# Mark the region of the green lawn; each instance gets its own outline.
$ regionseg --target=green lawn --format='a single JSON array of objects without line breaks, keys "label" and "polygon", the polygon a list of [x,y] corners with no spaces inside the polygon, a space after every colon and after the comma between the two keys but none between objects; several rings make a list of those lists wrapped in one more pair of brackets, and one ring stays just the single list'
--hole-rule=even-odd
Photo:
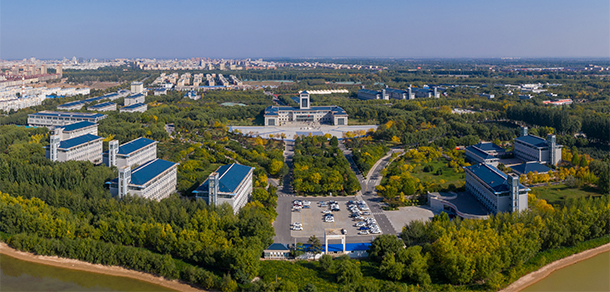
[{"label": "green lawn", "polygon": [[[451,184],[458,186],[462,185],[465,182],[464,173],[456,173],[453,169],[448,167],[447,164],[450,162],[444,158],[438,158],[432,160],[432,162],[428,164],[431,165],[435,168],[432,172],[423,172],[423,168],[426,164],[422,163],[422,165],[415,168],[412,174],[416,178],[420,179],[421,183],[433,181],[439,182],[441,179],[447,181],[441,185],[443,189],[448,187]],[[442,169],[442,174],[440,175],[435,174],[438,169]]]},{"label": "green lawn", "polygon": [[549,204],[556,205],[562,204],[566,200],[572,198],[578,198],[591,196],[598,197],[602,195],[596,191],[597,190],[590,187],[576,188],[571,188],[562,183],[558,185],[536,187],[532,188],[532,193],[536,195],[538,198],[546,200]]}]

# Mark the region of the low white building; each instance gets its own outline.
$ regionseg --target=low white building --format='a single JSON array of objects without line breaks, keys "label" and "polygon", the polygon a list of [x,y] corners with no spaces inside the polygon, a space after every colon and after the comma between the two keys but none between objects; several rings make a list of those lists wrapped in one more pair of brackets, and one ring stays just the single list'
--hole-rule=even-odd
[{"label": "low white building", "polygon": [[234,163],[219,167],[215,172],[211,173],[207,179],[196,189],[193,192],[197,198],[204,199],[210,205],[220,205],[224,203],[228,203],[236,214],[242,207],[246,205],[252,193],[253,175],[254,168]]},{"label": "low white building", "polygon": [[502,172],[492,165],[484,164],[479,164],[465,167],[465,185],[466,191],[470,193],[492,213],[524,211],[528,209],[528,188],[520,184],[518,176],[507,175]]},{"label": "low white building", "polygon": [[51,136],[50,141],[50,145],[45,147],[46,151],[45,152],[46,157],[52,161],[64,162],[69,160],[90,161],[95,164],[98,164],[102,162],[102,148],[103,138],[92,134],[87,134],[61,141],[61,129],[59,132]]},{"label": "low white building", "polygon": [[87,110],[92,111],[116,111],[117,109],[117,104],[112,102],[104,102],[106,103],[102,103],[91,106],[88,107]]},{"label": "low white building", "polygon": [[142,82],[139,82],[135,81],[131,83],[131,92],[136,94],[144,92],[144,87]]},{"label": "low white building", "polygon": [[88,121],[93,123],[97,123],[108,116],[106,115],[95,113],[66,112],[48,111],[41,111],[41,112],[30,114],[28,114],[28,124],[29,126],[54,128],[56,126],[60,126],[67,125],[82,121]]},{"label": "low white building", "polygon": [[149,161],[157,158],[157,141],[141,137],[119,146],[118,140],[113,140],[109,142],[109,150],[103,153],[103,163],[109,167],[116,166],[120,169],[126,166],[132,167],[143,164]]},{"label": "low white building", "polygon": [[139,93],[138,94],[127,96],[125,97],[124,102],[124,106],[127,106],[140,103],[144,103],[145,101],[145,97],[143,94]]},{"label": "low white building", "polygon": [[137,104],[132,104],[124,107],[119,110],[121,113],[125,113],[125,112],[129,113],[140,112],[145,112],[147,109],[147,105],[142,103],[135,103]]},{"label": "low white building", "polygon": [[158,201],[167,197],[176,191],[177,171],[177,163],[172,162],[159,159],[154,159],[132,170],[129,166],[125,166],[119,169],[119,176],[108,183],[110,191],[112,195],[122,197],[128,194],[143,197],[149,199]]},{"label": "low white building", "polygon": [[82,109],[85,104],[85,102],[81,101],[74,101],[66,103],[57,106],[57,109],[60,110],[78,110]]},{"label": "low white building", "polygon": [[477,144],[469,146],[465,150],[467,160],[476,164],[479,163],[483,163],[490,164],[494,166],[498,166],[500,158],[505,153],[504,149],[492,143],[487,142],[485,143],[482,142]]},{"label": "low white building", "polygon": [[556,135],[548,135],[546,140],[540,137],[533,135],[529,135],[527,127],[521,127],[521,136],[514,139],[514,153],[516,157],[524,161],[535,161],[541,163],[556,165],[561,161],[561,152],[563,145],[558,145],[556,142]]},{"label": "low white building", "polygon": [[98,134],[98,124],[87,121],[78,122],[64,126],[59,127],[55,129],[55,133],[60,135],[60,140],[66,140],[89,134],[97,136]]}]

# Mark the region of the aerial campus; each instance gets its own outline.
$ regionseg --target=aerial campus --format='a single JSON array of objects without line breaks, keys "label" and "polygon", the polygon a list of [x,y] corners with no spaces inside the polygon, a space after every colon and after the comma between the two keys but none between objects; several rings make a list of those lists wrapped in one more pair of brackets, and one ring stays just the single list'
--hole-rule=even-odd
[{"label": "aerial campus", "polygon": [[[513,54],[538,57],[491,57],[474,46],[469,54],[426,47],[436,58],[391,57],[385,47],[367,45],[341,47],[355,56],[385,56],[381,57],[310,57],[302,48],[318,49],[304,40],[283,53],[264,45],[269,54],[260,54],[253,39],[252,47],[220,44],[199,43],[199,48],[223,48],[211,58],[187,45],[175,50],[126,42],[126,48],[105,47],[101,52],[92,38],[82,43],[94,54],[57,44],[56,53],[32,50],[25,54],[5,42],[16,39],[12,34],[3,37],[0,59],[0,286],[0,290],[56,290],[129,290],[134,284],[143,290],[220,291],[557,291],[588,287],[581,283],[596,282],[592,289],[603,291],[610,265],[584,269],[591,275],[565,283],[542,274],[597,255],[608,256],[610,242],[610,58],[582,53],[570,58],[556,57],[576,49]],[[349,39],[336,36],[340,41],[319,38],[316,46],[331,52]],[[410,43],[391,51],[400,56],[416,54],[418,46]],[[43,272],[36,264],[66,268],[65,272]],[[126,18],[120,22],[146,32],[144,25]],[[238,33],[223,27],[218,30],[238,39]],[[93,276],[69,276],[75,268]],[[32,262],[30,268],[20,268],[14,261]],[[316,23],[296,25],[316,30]],[[68,17],[62,23],[76,25]],[[597,24],[594,17],[582,18]],[[150,22],[161,33],[165,30]]]}]

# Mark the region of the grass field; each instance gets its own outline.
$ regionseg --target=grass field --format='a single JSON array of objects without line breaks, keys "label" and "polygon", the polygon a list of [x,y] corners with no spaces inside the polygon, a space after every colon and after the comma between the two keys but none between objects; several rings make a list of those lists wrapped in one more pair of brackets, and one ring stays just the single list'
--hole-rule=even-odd
[{"label": "grass field", "polygon": [[568,199],[573,198],[573,199],[591,196],[598,197],[602,195],[596,191],[597,190],[590,187],[576,188],[571,188],[562,183],[558,185],[536,187],[532,188],[532,193],[536,195],[536,197],[546,200],[549,203],[553,205],[560,205]]},{"label": "grass field", "polygon": [[[430,172],[424,172],[423,167],[427,164],[423,164],[420,166],[415,168],[412,174],[415,177],[420,179],[421,183],[434,181],[438,183],[441,179],[445,181],[445,183],[440,185],[442,189],[447,188],[451,183],[458,187],[464,184],[464,173],[456,173],[453,169],[448,167],[447,164],[449,161],[444,158],[437,158],[432,160],[432,162],[428,164],[433,166],[434,170]],[[442,173],[440,176],[435,174],[438,169],[441,169]]]}]

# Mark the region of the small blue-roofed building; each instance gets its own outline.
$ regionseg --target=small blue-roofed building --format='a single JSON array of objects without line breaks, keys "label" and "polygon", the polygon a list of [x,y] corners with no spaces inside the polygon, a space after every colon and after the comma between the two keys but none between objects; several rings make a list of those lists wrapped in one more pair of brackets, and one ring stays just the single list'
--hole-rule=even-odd
[{"label": "small blue-roofed building", "polygon": [[109,150],[103,153],[103,163],[108,166],[117,166],[119,169],[126,166],[133,167],[140,165],[157,158],[157,143],[159,142],[150,139],[141,137],[126,143],[119,146],[118,140],[109,141]]},{"label": "small blue-roofed building", "polygon": [[285,244],[277,243],[273,243],[263,251],[263,258],[268,259],[288,259],[290,256],[290,248]]},{"label": "small blue-roofed building", "polygon": [[57,106],[57,109],[60,110],[80,110],[85,104],[85,102],[81,101],[73,101],[71,102],[65,103]]},{"label": "small blue-roofed building", "polygon": [[67,125],[58,127],[55,129],[55,133],[60,135],[60,140],[66,140],[80,136],[88,134],[94,135],[98,135],[98,124],[87,121],[78,122],[71,124]]},{"label": "small blue-roofed building", "polygon": [[381,91],[367,89],[361,88],[357,93],[357,98],[361,100],[382,99],[387,99],[386,97],[385,90]]},{"label": "small blue-roofed building", "polygon": [[149,199],[158,201],[167,197],[176,191],[177,171],[177,163],[172,162],[159,159],[154,159],[132,170],[128,165],[119,169],[119,176],[109,182],[109,188],[112,195],[117,196],[121,198],[128,194],[143,197]]},{"label": "small blue-roofed building", "polygon": [[143,103],[135,103],[137,104],[133,104],[125,106],[119,110],[122,113],[126,112],[128,113],[141,112],[145,112],[147,109],[147,105]]},{"label": "small blue-roofed building", "polygon": [[233,164],[224,165],[220,167],[214,172],[209,175],[208,179],[203,182],[193,193],[196,197],[204,200],[211,205],[220,205],[227,202],[233,209],[235,213],[247,203],[252,193],[253,177],[253,167],[233,163]]},{"label": "small blue-roofed building", "polygon": [[102,148],[103,138],[96,135],[87,134],[61,141],[61,129],[58,129],[50,138],[50,145],[45,147],[46,151],[45,152],[46,157],[52,161],[63,162],[72,160],[83,161],[90,161],[95,164],[100,164],[102,161]]},{"label": "small blue-roofed building", "polygon": [[145,97],[143,94],[139,93],[138,94],[130,95],[131,96],[126,96],[124,100],[124,105],[127,106],[135,104],[145,103]]},{"label": "small blue-roofed building", "polygon": [[265,109],[264,117],[265,121],[265,126],[285,126],[289,125],[293,126],[304,125],[317,125],[321,124],[338,125],[348,125],[348,115],[341,107],[333,105],[331,106],[311,106],[310,103],[309,93],[303,90],[298,98],[299,107],[281,106],[270,106]]},{"label": "small blue-roofed building", "polygon": [[527,127],[521,127],[521,136],[514,139],[514,151],[515,157],[527,162],[528,161],[535,161],[541,163],[556,165],[561,161],[561,152],[563,146],[556,143],[556,135],[547,135],[547,140],[534,135],[529,135]]},{"label": "small blue-roofed building", "polygon": [[482,163],[490,164],[496,167],[499,163],[500,157],[505,154],[505,150],[501,147],[489,142],[482,142],[477,144],[469,146],[465,150],[467,160],[475,164]]},{"label": "small blue-roofed building", "polygon": [[525,162],[521,164],[515,165],[511,167],[512,171],[519,175],[526,175],[531,172],[532,173],[544,174],[549,172],[551,169],[545,165],[534,161],[530,161],[532,162]]},{"label": "small blue-roofed building", "polygon": [[117,109],[117,104],[112,102],[106,102],[102,103],[94,105],[87,107],[87,110],[92,111],[116,111]]},{"label": "small blue-roofed building", "polygon": [[158,88],[154,89],[154,94],[155,96],[166,95],[167,93],[167,88],[161,87],[163,88]]},{"label": "small blue-roofed building", "polygon": [[194,100],[198,100],[202,97],[199,95],[197,95],[197,92],[193,90],[189,91],[187,91],[184,96],[186,98],[188,98]]},{"label": "small blue-roofed building", "polygon": [[507,175],[492,165],[484,164],[471,165],[465,168],[465,190],[471,194],[488,209],[490,213],[510,212],[525,211],[528,207],[528,192],[530,189],[519,183],[519,177],[512,175]]},{"label": "small blue-roofed building", "polygon": [[81,121],[88,121],[93,123],[97,123],[101,120],[107,117],[107,115],[96,113],[67,112],[48,111],[41,111],[41,112],[30,114],[28,114],[28,126],[55,128],[56,126],[60,126],[72,124]]}]

